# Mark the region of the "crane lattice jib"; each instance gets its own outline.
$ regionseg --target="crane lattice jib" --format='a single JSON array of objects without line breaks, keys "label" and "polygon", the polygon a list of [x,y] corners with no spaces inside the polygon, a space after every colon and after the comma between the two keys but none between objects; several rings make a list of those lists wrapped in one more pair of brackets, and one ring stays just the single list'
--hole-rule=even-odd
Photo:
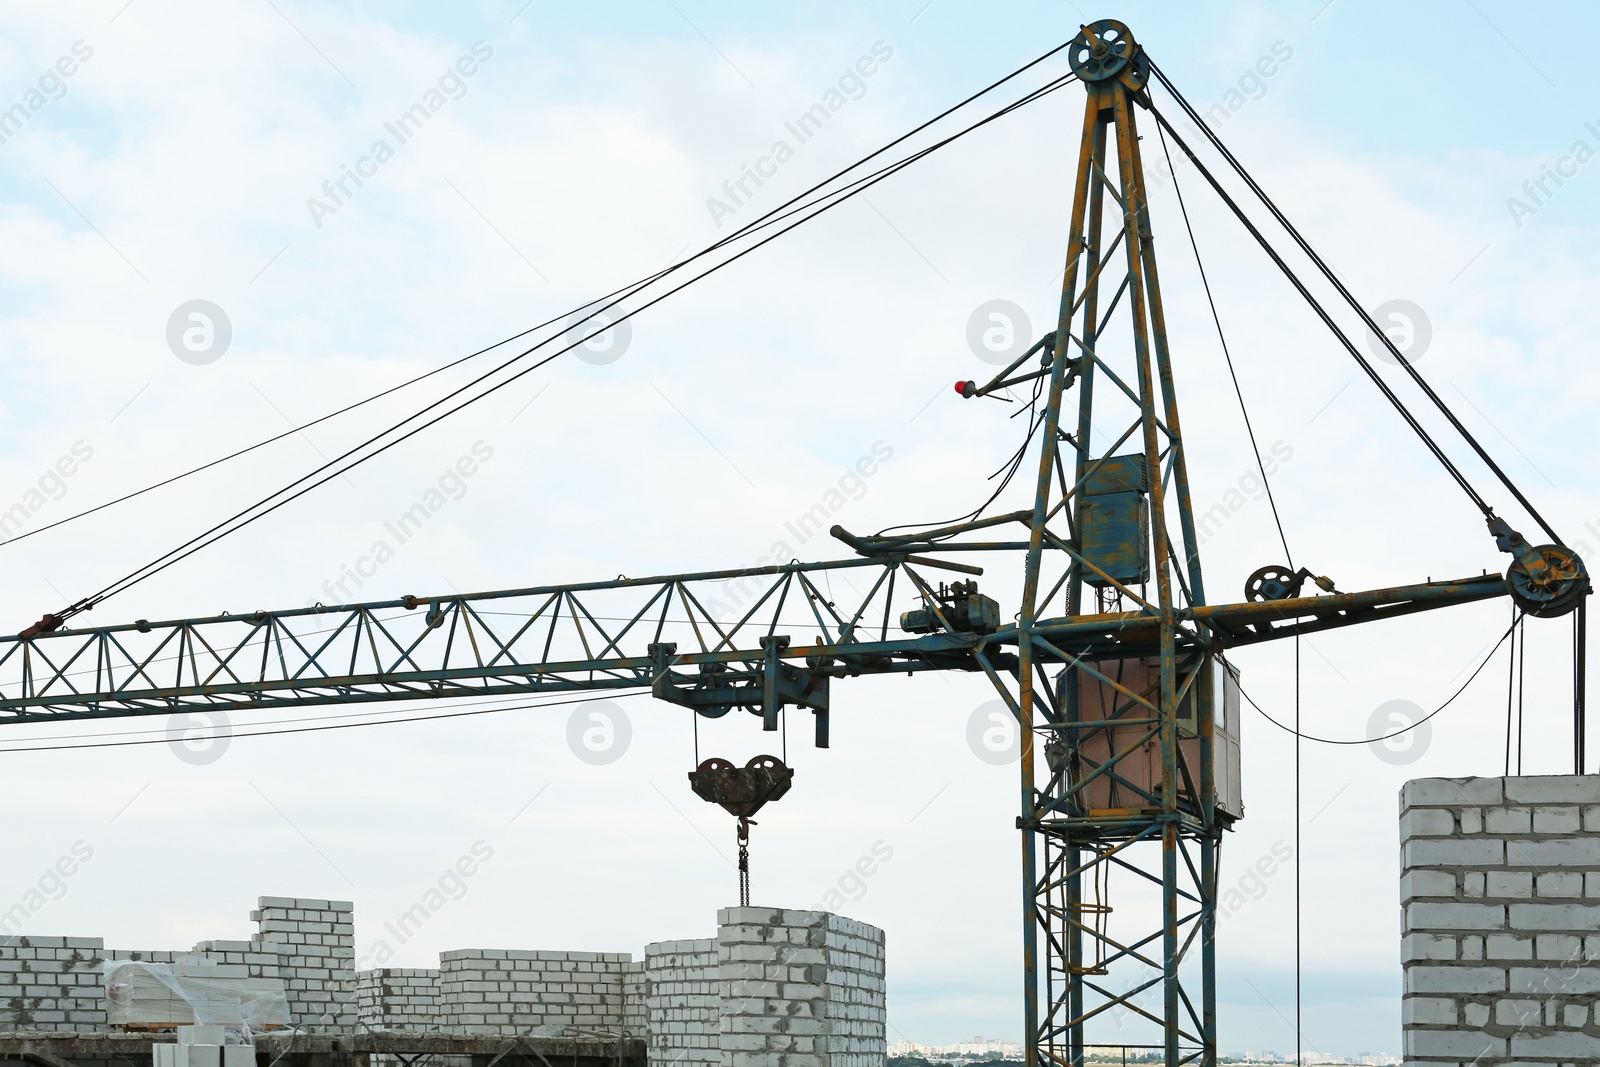
[{"label": "crane lattice jib", "polygon": [[[766,695],[747,691],[781,674],[780,693],[811,685],[807,698],[781,701],[825,711],[829,680],[857,675],[950,669],[1011,671],[1015,665],[1016,624],[985,633],[946,629],[917,635],[900,629],[899,610],[936,592],[927,567],[890,556],[428,597],[72,629],[0,640],[0,723],[389,701],[652,688],[664,700],[705,708],[720,706],[766,706]],[[1187,614],[1238,645],[1505,594],[1504,578],[1491,576],[1353,594],[1197,608]],[[1135,654],[1155,650],[1157,624],[1148,608],[1097,616],[1058,616],[1037,621],[1032,629],[1052,642],[1051,662],[1094,657],[1111,644]]]}]

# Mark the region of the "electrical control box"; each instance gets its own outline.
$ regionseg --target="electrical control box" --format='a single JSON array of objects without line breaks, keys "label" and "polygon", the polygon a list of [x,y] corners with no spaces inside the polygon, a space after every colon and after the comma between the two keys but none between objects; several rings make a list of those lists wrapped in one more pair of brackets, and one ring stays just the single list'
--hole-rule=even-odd
[{"label": "electrical control box", "polygon": [[[1162,784],[1162,763],[1155,711],[1115,688],[1119,686],[1154,704],[1160,704],[1160,662],[1155,657],[1100,660],[1088,664],[1116,686],[1075,667],[1064,669],[1058,680],[1058,698],[1066,709],[1070,687],[1076,686],[1076,711],[1069,714],[1078,725],[1065,731],[1066,783],[1081,814],[1146,812],[1158,808]],[[1216,656],[1204,655],[1193,665],[1181,670],[1176,683],[1183,695],[1177,719],[1179,758],[1184,771],[1177,779],[1179,798],[1195,808],[1201,784],[1201,735],[1209,718],[1212,744],[1213,801],[1226,822],[1243,817],[1239,734],[1240,692],[1236,670]],[[1121,755],[1109,770],[1100,770],[1116,753]],[[1191,671],[1196,675],[1185,689]]]},{"label": "electrical control box", "polygon": [[1149,486],[1144,454],[1108,457],[1084,479],[1077,513],[1080,553],[1105,576],[1086,568],[1083,579],[1089,584],[1103,589],[1109,585],[1108,578],[1128,586],[1145,584],[1150,578],[1150,548]]}]

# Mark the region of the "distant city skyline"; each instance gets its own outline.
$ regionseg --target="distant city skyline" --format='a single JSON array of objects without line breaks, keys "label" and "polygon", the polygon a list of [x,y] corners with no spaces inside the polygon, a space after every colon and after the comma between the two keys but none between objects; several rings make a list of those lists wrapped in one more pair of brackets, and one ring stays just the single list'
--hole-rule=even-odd
[{"label": "distant city skyline", "polygon": [[[1023,1048],[1019,1042],[978,1035],[968,1040],[942,1045],[927,1044],[903,1040],[888,1044],[887,1054],[891,1057],[915,1055],[942,1057],[970,1056],[976,1059],[998,1052],[1002,1059],[1023,1059]],[[1367,1067],[1392,1067],[1403,1062],[1400,1056],[1388,1053],[1359,1052],[1349,1056],[1336,1056],[1306,1049],[1302,1057],[1304,1065],[1345,1065]],[[1219,1055],[1219,1062],[1227,1064],[1295,1063],[1294,1054],[1284,1055],[1272,1049],[1259,1052],[1249,1051]],[[1091,1057],[1098,1049],[1115,1050],[1118,1046],[1089,1046]]]}]

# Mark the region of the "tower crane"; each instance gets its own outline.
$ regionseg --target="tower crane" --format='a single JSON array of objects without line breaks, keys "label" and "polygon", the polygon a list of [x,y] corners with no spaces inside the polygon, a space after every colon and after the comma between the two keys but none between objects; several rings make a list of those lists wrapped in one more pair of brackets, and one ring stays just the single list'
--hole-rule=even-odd
[{"label": "tower crane", "polygon": [[[956,383],[964,398],[1031,394],[1027,440],[1011,470],[1032,478],[1029,507],[865,535],[833,527],[845,558],[755,567],[89,627],[68,626],[85,600],[0,641],[0,724],[315,705],[642,690],[707,718],[745,709],[775,732],[786,709],[811,713],[815,746],[828,748],[832,686],[859,675],[959,671],[985,675],[1017,720],[1021,739],[1018,805],[1026,1056],[1029,1067],[1081,1067],[1096,1023],[1129,1011],[1160,1028],[1163,1063],[1216,1063],[1216,876],[1222,835],[1241,817],[1237,674],[1227,655],[1238,647],[1509,595],[1524,614],[1547,619],[1579,611],[1591,587],[1585,568],[1392,344],[1395,360],[1550,538],[1534,545],[1500,516],[1373,368],[1190,143],[1216,152],[1377,337],[1383,334],[1117,20],[1091,22],[1065,47],[1074,79],[1086,92],[1059,314],[1055,327],[989,381]],[[1218,194],[1479,509],[1499,550],[1512,556],[1506,572],[1343,593],[1327,578],[1273,563],[1249,577],[1243,600],[1212,603],[1203,578],[1142,153],[1142,112]],[[696,791],[744,817],[789,787],[789,769],[770,756],[742,768],[710,759],[692,775]],[[1160,909],[1115,911],[1106,886],[1116,870],[1159,893]],[[1002,606],[975,581],[994,566],[1021,568],[1020,601]],[[1159,84],[1189,126],[1181,131],[1152,92]]]}]

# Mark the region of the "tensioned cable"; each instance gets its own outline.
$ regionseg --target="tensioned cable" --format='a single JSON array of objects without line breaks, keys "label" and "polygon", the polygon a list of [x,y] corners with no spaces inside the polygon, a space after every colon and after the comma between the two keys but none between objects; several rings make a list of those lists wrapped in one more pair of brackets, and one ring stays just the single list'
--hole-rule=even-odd
[{"label": "tensioned cable", "polygon": [[[310,484],[303,483],[420,416],[414,414],[349,450],[287,486],[239,512],[92,596],[87,606],[93,606],[261,518],[306,493],[404,441],[432,425],[495,392],[579,346],[613,326],[740,259],[792,229],[860,193],[916,161],[990,121],[1052,92],[1074,79],[1066,75],[970,127],[856,183],[854,188],[795,222],[634,309],[619,316],[616,321],[544,357],[505,380],[494,385]],[[423,409],[424,414],[516,362],[543,345],[538,344]],[[269,507],[263,507],[274,498],[287,492],[291,494]],[[81,610],[78,604],[68,611]]]},{"label": "tensioned cable", "polygon": [[1482,672],[1498,649],[1506,642],[1516,624],[1507,629],[1466,681],[1440,706],[1414,723],[1385,735],[1367,739],[1351,740],[1329,739],[1306,734],[1277,720],[1252,699],[1241,685],[1239,689],[1242,697],[1269,722],[1283,731],[1317,743],[1343,746],[1366,745],[1398,737],[1415,729],[1427,722],[1450,706]]},{"label": "tensioned cable", "polygon": [[1171,137],[1281,272],[1395,408],[1424,444],[1479,509],[1487,516],[1493,516],[1492,509],[1443,450],[1340,328],[1327,311],[1218,181],[1202,163],[1166,118],[1152,103],[1148,108],[1159,124]]},{"label": "tensioned cable", "polygon": [[446,371],[578,313],[585,307],[616,295],[643,282],[635,282],[539,324],[343,407],[302,424],[186,471],[29,531],[24,532],[0,542],[0,546],[11,544],[148,493],[272,444],[354,410]]},{"label": "tensioned cable", "polygon": [[[449,719],[580,703],[594,702],[597,698],[592,696],[497,707],[478,707],[468,710],[409,717],[358,722],[342,722],[313,726],[194,736],[188,739],[195,741],[214,740],[225,736],[229,738],[272,736]],[[164,738],[142,739],[62,745],[26,746],[0,748],[0,755],[24,752],[75,750],[179,743],[182,739]],[[607,698],[623,699],[646,695],[650,692],[646,689],[638,692],[618,693],[606,690]]]},{"label": "tensioned cable", "polygon": [[1222,350],[1261,477],[1289,568],[1294,570],[1294,562],[1257,440],[1225,334],[1181,190],[1166,141],[1165,132],[1158,121],[1157,128],[1168,169],[1173,178],[1174,189]]},{"label": "tensioned cable", "polygon": [[[1153,61],[1149,67],[1167,91],[1268,210],[1361,320],[1384,345],[1406,372],[1480,458],[1555,543],[1562,543],[1561,539],[1528,499],[1432,388],[1349,290],[1233,155]],[[1469,493],[1488,515],[1493,515],[1492,509],[1469,489]],[[1357,353],[1357,357],[1376,379],[1375,373]],[[1165,119],[1156,112],[1159,123],[1166,125]]]},{"label": "tensioned cable", "polygon": [[1041,63],[1068,46],[1067,42],[1050,50],[983,88],[899,137],[803,191],[693,256],[599,297],[589,300],[562,314],[347,406],[192,469],[38,528],[0,542],[0,546],[21,540],[160,488],[286,438],[445,371],[579,313],[593,304],[628,294],[763,225],[773,216],[823,187]]},{"label": "tensioned cable", "polygon": [[[294,482],[237,513],[65,610],[56,617],[61,620],[88,608],[154,575],[177,561],[267,515],[314,488],[393,447],[444,418],[485,397],[638,313],[734,262],[786,232],[861,193],[922,158],[985,125],[1055,91],[1076,78],[1065,74],[938,142],[822,198],[819,202],[792,209],[785,217],[797,215],[808,208],[816,209],[693,277],[673,287],[590,334],[541,359],[508,378],[488,388],[315,481],[304,484],[433,409],[440,406],[542,347],[544,342],[512,358],[337,457]],[[684,260],[684,264],[707,253],[710,249]],[[275,497],[287,493],[285,498],[267,506]],[[620,299],[593,315],[616,306]]]}]

